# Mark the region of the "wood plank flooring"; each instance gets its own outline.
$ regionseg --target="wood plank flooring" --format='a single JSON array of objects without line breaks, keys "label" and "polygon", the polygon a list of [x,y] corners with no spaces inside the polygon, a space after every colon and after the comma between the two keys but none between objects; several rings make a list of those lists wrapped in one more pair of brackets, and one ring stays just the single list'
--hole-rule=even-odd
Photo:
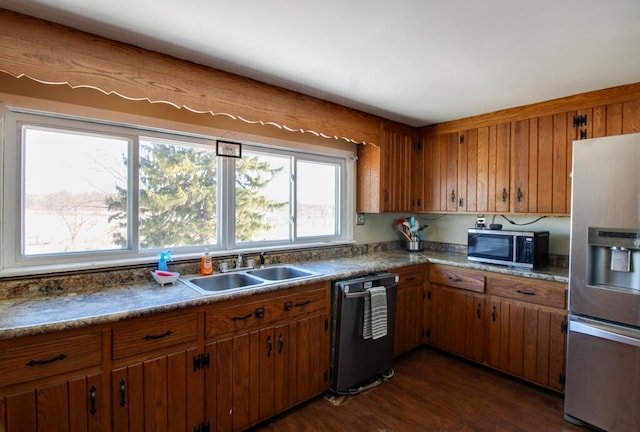
[{"label": "wood plank flooring", "polygon": [[254,428],[253,431],[291,432],[307,431],[312,432],[370,431],[383,432],[432,431],[555,431],[570,432],[587,430],[564,421],[562,396],[544,390],[496,372],[429,348],[421,348],[394,361],[395,376],[389,381],[350,398],[336,406],[321,396]]}]

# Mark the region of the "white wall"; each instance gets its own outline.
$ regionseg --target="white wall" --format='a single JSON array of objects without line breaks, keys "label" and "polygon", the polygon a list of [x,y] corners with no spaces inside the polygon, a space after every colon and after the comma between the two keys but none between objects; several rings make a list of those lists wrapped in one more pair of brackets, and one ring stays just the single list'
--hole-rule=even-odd
[{"label": "white wall", "polygon": [[[356,226],[354,232],[355,239],[360,243],[369,243],[401,239],[401,235],[396,230],[396,220],[401,217],[412,216],[416,217],[421,225],[429,225],[424,231],[425,235],[425,240],[438,242],[467,245],[467,229],[473,227],[476,219],[476,215],[436,214],[396,214],[387,213],[383,214],[365,214],[365,225]],[[499,215],[495,215],[495,223],[502,224],[504,229],[550,231],[550,241],[549,252],[556,255],[569,255],[570,217],[547,217],[533,224],[521,226],[512,225]],[[507,215],[509,219],[519,224],[529,222],[539,218],[535,216],[515,216]],[[487,223],[491,223],[493,215],[487,215]]]}]

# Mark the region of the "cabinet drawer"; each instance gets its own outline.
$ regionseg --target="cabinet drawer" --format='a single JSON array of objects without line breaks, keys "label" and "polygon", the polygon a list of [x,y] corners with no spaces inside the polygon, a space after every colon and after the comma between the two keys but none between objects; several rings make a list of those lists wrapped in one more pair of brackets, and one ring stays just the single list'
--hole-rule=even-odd
[{"label": "cabinet drawer", "polygon": [[207,312],[206,323],[206,336],[210,338],[229,333],[256,328],[279,321],[297,318],[302,315],[327,311],[329,290],[324,288],[315,290],[306,291],[256,302],[218,309]]},{"label": "cabinet drawer", "polygon": [[9,349],[0,349],[0,387],[11,384],[29,381],[81,369],[100,365],[102,360],[102,333],[92,333],[74,337],[60,338],[42,343],[35,343]]},{"label": "cabinet drawer", "polygon": [[400,278],[399,282],[400,288],[404,285],[410,284],[414,284],[423,283],[425,279],[425,265],[417,265],[419,266],[414,266],[397,269],[397,272]]},{"label": "cabinet drawer", "polygon": [[555,282],[518,277],[500,276],[487,276],[487,285],[489,294],[528,302],[556,308],[565,309],[567,304],[567,295],[566,284]]},{"label": "cabinet drawer", "polygon": [[430,282],[480,293],[484,293],[485,277],[483,273],[477,271],[455,267],[436,265],[432,265],[429,270],[429,278]]},{"label": "cabinet drawer", "polygon": [[152,317],[128,322],[112,330],[113,346],[113,359],[118,359],[137,354],[197,340],[197,316],[194,312],[183,316],[173,317]]}]

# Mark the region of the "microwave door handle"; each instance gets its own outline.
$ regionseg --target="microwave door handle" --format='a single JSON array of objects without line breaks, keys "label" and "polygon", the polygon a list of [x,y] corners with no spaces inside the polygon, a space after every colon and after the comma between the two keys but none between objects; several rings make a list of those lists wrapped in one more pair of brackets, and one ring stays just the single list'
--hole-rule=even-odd
[{"label": "microwave door handle", "polygon": [[515,236],[511,237],[513,238],[513,261],[514,263],[518,263],[519,262],[518,251],[518,236],[513,235]]}]

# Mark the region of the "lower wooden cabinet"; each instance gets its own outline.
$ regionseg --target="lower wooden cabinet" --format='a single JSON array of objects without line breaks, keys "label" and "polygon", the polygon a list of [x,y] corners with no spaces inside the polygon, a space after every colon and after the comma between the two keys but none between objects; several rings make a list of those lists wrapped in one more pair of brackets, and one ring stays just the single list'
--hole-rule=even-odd
[{"label": "lower wooden cabinet", "polygon": [[564,376],[567,316],[566,307],[566,284],[544,281],[526,280],[526,285],[522,279],[505,276],[492,276],[487,278],[488,292],[488,338],[486,364],[540,385],[559,391],[564,390]]},{"label": "lower wooden cabinet", "polygon": [[181,350],[113,370],[111,376],[112,423],[114,432],[121,431],[168,431],[179,430],[194,431],[205,419],[204,410],[205,397],[204,392],[204,376],[199,367],[194,367],[199,358],[197,347],[186,350]]},{"label": "lower wooden cabinet", "polygon": [[[243,331],[220,334],[206,344],[206,354],[211,360],[211,366],[206,369],[206,416],[211,423],[211,431],[240,431],[283,411],[328,389],[329,355],[330,346],[328,305],[329,287],[324,283],[314,289],[320,289],[324,297],[322,301],[323,306],[319,311],[317,306],[318,292],[310,289],[306,298],[304,293],[293,302],[287,296],[236,306],[231,306],[229,310],[211,311],[234,322],[242,321]],[[207,334],[217,334],[214,328]],[[306,307],[309,313],[303,313]]]},{"label": "lower wooden cabinet", "polygon": [[47,384],[30,389],[9,394],[0,398],[0,430],[10,432],[40,432],[63,431],[75,432],[86,431],[106,431],[105,421],[108,414],[107,406],[108,394],[103,383],[103,375],[99,374],[84,376]]},{"label": "lower wooden cabinet", "polygon": [[473,270],[442,265],[429,265],[429,284],[426,305],[430,319],[425,322],[429,344],[562,393],[564,386],[564,376],[567,314],[566,309],[567,293],[566,284],[561,283]]},{"label": "lower wooden cabinet", "polygon": [[433,345],[440,348],[476,361],[482,361],[484,354],[485,301],[484,290],[484,275],[477,271],[441,266],[433,266],[429,272],[430,284],[427,298],[431,316],[429,328],[429,342]]},{"label": "lower wooden cabinet", "polygon": [[399,275],[399,283],[397,295],[397,302],[394,341],[394,357],[403,354],[423,344],[423,327],[424,295],[426,265],[420,264],[421,265],[409,266],[393,270]]}]

